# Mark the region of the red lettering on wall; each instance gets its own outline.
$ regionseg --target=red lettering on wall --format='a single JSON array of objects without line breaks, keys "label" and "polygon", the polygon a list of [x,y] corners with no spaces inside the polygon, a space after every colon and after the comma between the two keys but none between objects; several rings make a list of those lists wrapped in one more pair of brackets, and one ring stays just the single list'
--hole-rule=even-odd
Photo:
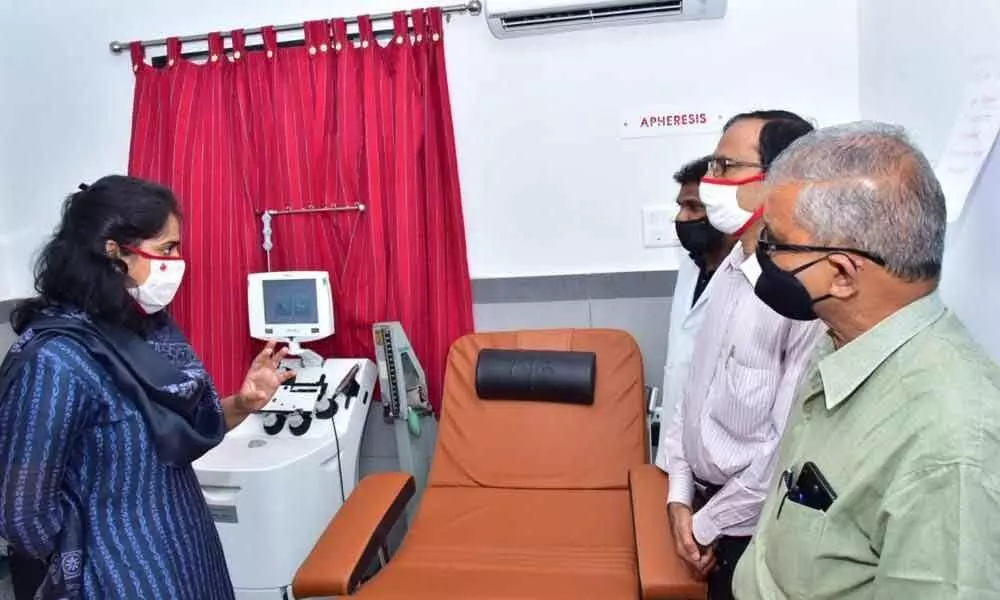
[{"label": "red lettering on wall", "polygon": [[708,118],[707,113],[702,112],[700,113],[691,113],[677,114],[657,115],[655,114],[643,116],[640,122],[639,128],[664,128],[681,127],[693,125],[702,125],[708,123]]}]

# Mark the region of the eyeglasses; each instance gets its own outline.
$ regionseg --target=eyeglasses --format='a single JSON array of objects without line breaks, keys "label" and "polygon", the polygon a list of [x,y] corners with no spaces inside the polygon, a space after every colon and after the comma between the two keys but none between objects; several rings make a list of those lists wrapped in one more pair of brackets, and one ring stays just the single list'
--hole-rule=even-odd
[{"label": "eyeglasses", "polygon": [[712,177],[722,177],[729,169],[740,168],[747,168],[764,169],[763,165],[759,163],[735,160],[725,157],[716,157],[712,156],[707,158],[707,165],[708,169],[707,174]]},{"label": "eyeglasses", "polygon": [[767,254],[780,251],[801,253],[808,252],[824,252],[830,254],[850,254],[865,258],[878,265],[884,267],[887,262],[877,254],[862,250],[853,248],[830,246],[818,246],[808,245],[788,244],[777,242],[771,240],[769,230],[765,226],[761,231],[758,241],[758,245]]}]

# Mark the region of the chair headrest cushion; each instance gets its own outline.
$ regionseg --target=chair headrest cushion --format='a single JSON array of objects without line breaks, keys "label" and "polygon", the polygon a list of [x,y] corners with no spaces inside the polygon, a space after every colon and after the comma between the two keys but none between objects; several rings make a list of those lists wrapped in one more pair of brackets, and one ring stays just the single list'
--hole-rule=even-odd
[{"label": "chair headrest cushion", "polygon": [[591,352],[495,349],[484,349],[479,352],[476,370],[476,390],[479,397],[485,400],[505,400],[538,401],[587,405],[593,404],[594,398],[596,366],[596,354]]}]

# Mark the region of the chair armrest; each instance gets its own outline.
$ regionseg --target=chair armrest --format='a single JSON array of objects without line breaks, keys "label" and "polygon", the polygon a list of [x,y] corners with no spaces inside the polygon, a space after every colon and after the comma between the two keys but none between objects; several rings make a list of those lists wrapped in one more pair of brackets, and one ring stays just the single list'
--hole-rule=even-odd
[{"label": "chair armrest", "polygon": [[704,583],[695,579],[676,552],[667,508],[668,476],[653,464],[645,464],[631,469],[629,475],[629,485],[638,562],[641,596],[642,600],[704,600],[707,596],[707,588]]},{"label": "chair armrest", "polygon": [[366,568],[370,565],[383,541],[415,493],[414,477],[404,473],[380,473],[367,476],[359,483],[338,511],[298,570],[292,582],[293,595],[299,599],[315,597],[348,595],[354,590]]}]

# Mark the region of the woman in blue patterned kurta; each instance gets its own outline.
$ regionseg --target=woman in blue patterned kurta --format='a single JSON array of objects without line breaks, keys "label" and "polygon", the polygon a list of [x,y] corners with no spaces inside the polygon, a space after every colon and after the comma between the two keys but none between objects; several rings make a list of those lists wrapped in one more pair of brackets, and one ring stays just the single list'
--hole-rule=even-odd
[{"label": "woman in blue patterned kurta", "polygon": [[190,463],[221,441],[224,433],[269,400],[284,378],[276,369],[283,354],[270,345],[254,361],[238,394],[221,399],[188,342],[162,309],[170,303],[183,276],[177,203],[169,190],[134,178],[109,176],[68,197],[60,226],[40,256],[35,278],[39,296],[16,308],[11,322],[20,336],[0,367],[0,537],[8,540],[20,560],[38,561],[41,580],[14,582],[40,599],[98,598],[224,600],[234,597],[219,538]]}]

